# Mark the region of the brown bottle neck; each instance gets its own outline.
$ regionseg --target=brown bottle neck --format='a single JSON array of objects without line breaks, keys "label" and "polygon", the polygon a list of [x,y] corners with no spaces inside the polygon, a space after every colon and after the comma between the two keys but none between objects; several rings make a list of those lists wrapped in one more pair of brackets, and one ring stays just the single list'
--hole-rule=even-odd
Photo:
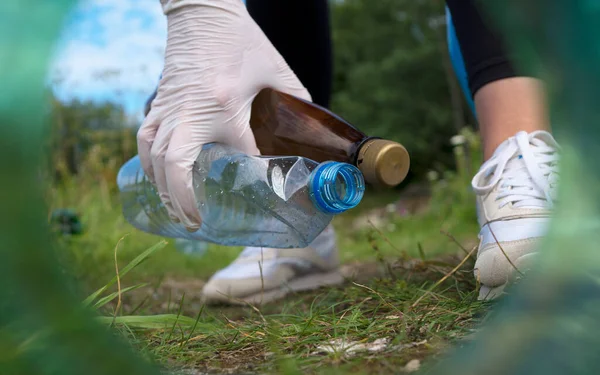
[{"label": "brown bottle neck", "polygon": [[356,160],[361,143],[368,139],[368,136],[331,111],[306,100],[271,89],[262,89],[253,102],[250,125],[254,133],[257,145],[262,154],[275,155],[295,155],[307,157],[319,162],[331,160],[351,163]]},{"label": "brown bottle neck", "polygon": [[355,165],[356,165],[360,164],[358,159],[360,152],[361,148],[367,143],[372,140],[379,139],[383,139],[380,137],[371,137],[367,136],[358,143],[357,143],[352,151],[351,158],[351,163]]}]

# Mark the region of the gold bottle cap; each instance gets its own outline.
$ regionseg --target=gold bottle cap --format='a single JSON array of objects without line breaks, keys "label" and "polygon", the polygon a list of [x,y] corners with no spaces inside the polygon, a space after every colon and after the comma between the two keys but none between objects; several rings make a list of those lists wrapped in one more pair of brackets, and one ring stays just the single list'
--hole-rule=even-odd
[{"label": "gold bottle cap", "polygon": [[410,158],[406,149],[400,144],[392,141],[379,139],[374,139],[366,142],[360,149],[359,152],[357,165],[363,174],[366,181],[374,185],[382,185],[388,187],[393,187],[398,185],[404,180],[408,173],[410,165]]}]

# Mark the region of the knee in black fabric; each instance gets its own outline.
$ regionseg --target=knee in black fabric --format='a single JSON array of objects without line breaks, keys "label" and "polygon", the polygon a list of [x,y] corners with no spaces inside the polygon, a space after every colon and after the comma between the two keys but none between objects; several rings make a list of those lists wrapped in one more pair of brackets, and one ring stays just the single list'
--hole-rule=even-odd
[{"label": "knee in black fabric", "polygon": [[310,93],[314,102],[324,107],[328,107],[331,93],[332,77],[332,57],[328,1],[324,0],[247,0],[246,4],[250,14],[283,57]]},{"label": "knee in black fabric", "polygon": [[474,0],[446,0],[447,4],[453,19],[456,33],[465,64],[465,68],[467,72],[470,90],[473,96],[480,89],[487,84],[498,80],[517,76],[512,63],[508,56],[500,35],[491,28],[487,19],[480,11]]}]

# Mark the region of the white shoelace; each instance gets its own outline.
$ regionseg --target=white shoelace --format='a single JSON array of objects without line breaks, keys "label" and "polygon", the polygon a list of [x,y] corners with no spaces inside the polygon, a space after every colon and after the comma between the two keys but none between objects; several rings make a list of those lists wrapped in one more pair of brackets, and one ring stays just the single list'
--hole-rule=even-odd
[{"label": "white shoelace", "polygon": [[474,191],[478,194],[487,194],[499,183],[497,199],[499,208],[512,203],[514,207],[524,207],[547,208],[552,207],[556,198],[555,194],[558,181],[558,164],[560,147],[548,132],[539,131],[534,133],[519,132],[515,137],[508,140],[491,159],[487,161],[473,179],[472,183]]}]

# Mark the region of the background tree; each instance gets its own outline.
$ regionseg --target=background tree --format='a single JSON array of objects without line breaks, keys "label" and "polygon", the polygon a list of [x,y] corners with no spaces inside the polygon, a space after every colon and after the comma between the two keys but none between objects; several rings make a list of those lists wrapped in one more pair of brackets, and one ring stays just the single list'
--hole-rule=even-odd
[{"label": "background tree", "polygon": [[421,176],[430,168],[443,169],[453,166],[454,160],[449,140],[465,123],[462,97],[455,80],[447,54],[444,9],[444,1],[390,0],[347,0],[331,2],[334,55],[334,89],[332,109],[365,132],[401,142],[408,148],[412,159],[412,173]]}]

